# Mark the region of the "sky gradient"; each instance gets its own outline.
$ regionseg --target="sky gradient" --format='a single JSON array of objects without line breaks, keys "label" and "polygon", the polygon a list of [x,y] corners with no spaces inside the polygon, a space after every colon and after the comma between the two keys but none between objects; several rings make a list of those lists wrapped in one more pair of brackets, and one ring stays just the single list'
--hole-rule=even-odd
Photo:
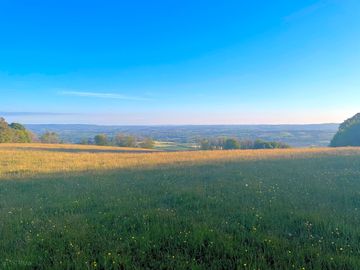
[{"label": "sky gradient", "polygon": [[320,123],[340,122],[360,111],[360,0],[294,0],[214,1],[210,0],[154,1],[30,1],[2,0],[0,5],[0,115],[11,121],[26,123],[50,123],[131,124],[269,124]]}]

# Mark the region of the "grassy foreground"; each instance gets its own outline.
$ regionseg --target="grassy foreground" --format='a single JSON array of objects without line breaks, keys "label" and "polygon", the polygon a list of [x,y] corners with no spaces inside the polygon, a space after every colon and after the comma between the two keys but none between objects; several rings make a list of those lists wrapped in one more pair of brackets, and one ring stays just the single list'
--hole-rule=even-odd
[{"label": "grassy foreground", "polygon": [[360,150],[355,148],[341,149],[306,149],[263,151],[243,151],[156,153],[117,153],[108,148],[73,150],[68,152],[67,147],[0,145],[0,269],[360,269]]}]

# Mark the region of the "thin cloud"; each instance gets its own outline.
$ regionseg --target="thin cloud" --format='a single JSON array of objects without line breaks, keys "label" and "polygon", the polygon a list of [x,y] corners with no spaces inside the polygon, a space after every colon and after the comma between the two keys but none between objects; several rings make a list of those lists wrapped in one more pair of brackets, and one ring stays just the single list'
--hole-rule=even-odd
[{"label": "thin cloud", "polygon": [[116,93],[111,93],[95,92],[91,92],[73,91],[61,91],[57,94],[69,96],[84,97],[96,98],[109,99],[127,100],[138,101],[149,101],[152,99],[142,97],[130,96],[125,95]]}]

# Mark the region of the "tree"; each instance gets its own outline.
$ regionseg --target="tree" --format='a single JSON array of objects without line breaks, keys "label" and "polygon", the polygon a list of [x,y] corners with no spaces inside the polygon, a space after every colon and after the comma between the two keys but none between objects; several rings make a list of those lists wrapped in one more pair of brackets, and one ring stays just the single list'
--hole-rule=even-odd
[{"label": "tree", "polygon": [[223,148],[227,150],[235,149],[239,149],[240,148],[240,144],[239,141],[233,138],[229,138],[225,140],[224,146]]},{"label": "tree", "polygon": [[33,135],[22,125],[18,123],[12,123],[8,126],[12,129],[13,129],[13,137],[12,141],[16,143],[29,143],[32,141]]},{"label": "tree", "polygon": [[48,131],[46,132],[40,136],[40,141],[43,143],[52,144],[56,144],[60,143],[60,139],[58,134],[54,132]]},{"label": "tree", "polygon": [[254,149],[270,149],[274,148],[270,142],[267,142],[260,139],[256,139],[258,140],[255,140],[254,145]]},{"label": "tree", "polygon": [[333,138],[330,144],[331,147],[353,146],[360,146],[360,113],[359,113],[354,116],[353,117],[346,120],[339,126],[339,130],[338,131]]},{"label": "tree", "polygon": [[278,142],[272,142],[264,141],[259,139],[254,142],[254,149],[279,149],[290,148],[290,146],[284,143]]},{"label": "tree", "polygon": [[5,120],[4,118],[0,118],[0,143],[28,143],[32,142],[33,136],[31,132],[27,130],[24,126],[18,123],[13,123],[9,125]]},{"label": "tree", "polygon": [[146,138],[140,143],[140,147],[142,148],[153,149],[155,146],[155,142],[150,138]]},{"label": "tree", "polygon": [[134,136],[119,134],[118,134],[114,137],[113,142],[114,144],[121,147],[135,147],[137,146],[137,142],[135,137]]},{"label": "tree", "polygon": [[109,143],[108,138],[106,134],[98,134],[100,135],[96,135],[94,138],[95,144],[100,146],[104,146],[109,145]]},{"label": "tree", "polygon": [[33,141],[33,134],[26,130],[13,130],[13,137],[12,141],[15,143],[29,143]]},{"label": "tree", "polygon": [[212,139],[203,139],[199,141],[201,151],[202,150],[219,150],[223,149],[227,150],[232,149],[265,149],[286,148],[290,148],[290,146],[284,143],[278,142],[269,142],[258,139],[257,141],[245,140],[241,141],[235,138],[230,138],[218,137],[220,138]]},{"label": "tree", "polygon": [[5,120],[4,118],[0,117],[0,143],[8,143],[12,142],[13,133],[11,128],[10,128],[8,124]]},{"label": "tree", "polygon": [[23,131],[27,129],[22,125],[18,123],[12,123],[8,126],[11,128],[17,130],[21,130]]},{"label": "tree", "polygon": [[199,141],[201,150],[220,150],[225,149],[224,147],[227,139],[223,137],[218,137],[220,138],[203,139]]}]

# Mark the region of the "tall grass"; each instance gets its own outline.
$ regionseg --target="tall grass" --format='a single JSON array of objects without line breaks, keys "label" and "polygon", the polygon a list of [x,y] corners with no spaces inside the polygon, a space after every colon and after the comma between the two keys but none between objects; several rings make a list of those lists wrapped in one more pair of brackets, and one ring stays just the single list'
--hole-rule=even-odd
[{"label": "tall grass", "polygon": [[94,172],[98,171],[129,168],[146,168],[166,165],[169,166],[177,166],[182,164],[193,165],[217,162],[225,162],[237,160],[254,160],[271,159],[312,157],[328,155],[339,155],[343,156],[360,154],[360,148],[321,148],[287,149],[259,150],[204,151],[162,152],[157,151],[133,148],[103,147],[96,146],[66,145],[26,144],[0,144],[0,178],[11,177],[24,177],[41,174],[86,172],[90,171]]},{"label": "tall grass", "polygon": [[[258,151],[201,152],[131,154],[125,153],[56,152],[43,150],[29,151],[10,149],[1,149],[1,165],[11,161],[14,168],[24,168],[25,172],[14,177],[9,166],[3,172],[0,186],[0,269],[360,269],[360,155],[357,149],[330,149]],[[114,163],[109,167],[101,164],[98,159]],[[68,174],[59,173],[63,168],[67,168]],[[62,161],[62,165],[52,163]],[[91,159],[95,167],[90,166]]]}]

